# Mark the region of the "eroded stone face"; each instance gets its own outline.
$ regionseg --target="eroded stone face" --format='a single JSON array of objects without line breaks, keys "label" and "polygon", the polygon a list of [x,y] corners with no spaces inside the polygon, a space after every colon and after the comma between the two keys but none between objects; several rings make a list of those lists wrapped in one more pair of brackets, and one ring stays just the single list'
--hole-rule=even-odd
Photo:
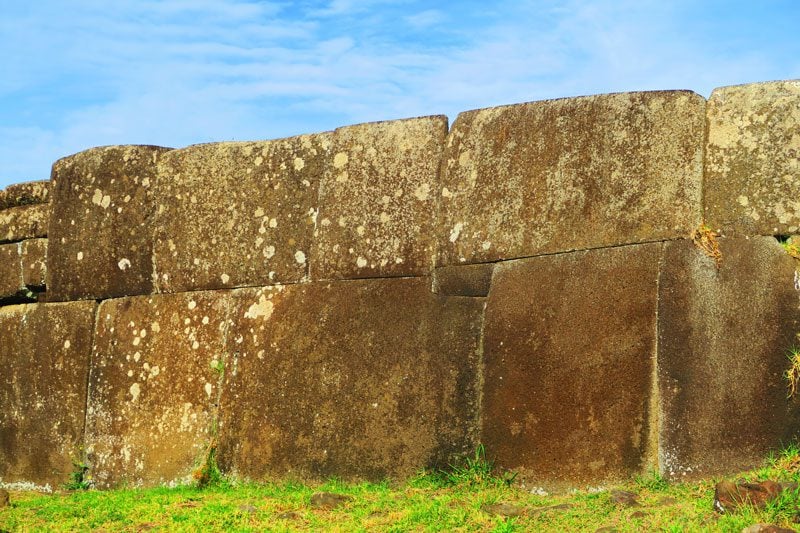
[{"label": "eroded stone face", "polygon": [[46,237],[48,233],[49,205],[45,204],[27,205],[0,210],[0,243],[15,242],[33,238]]},{"label": "eroded stone face", "polygon": [[0,388],[0,483],[27,483],[56,489],[68,481],[74,462],[81,460],[86,399],[86,386],[95,310],[95,302],[74,302],[63,304],[33,304],[9,306],[0,309]]},{"label": "eroded stone face", "polygon": [[457,455],[474,451],[473,429],[477,406],[476,373],[483,299],[447,298],[432,294],[428,278],[316,283],[237,291],[229,342],[234,356],[226,369],[220,454],[221,466],[241,477],[262,480],[288,475],[315,478],[337,477],[378,479],[409,476],[428,466],[446,466]]},{"label": "eroded stone face", "polygon": [[87,452],[92,475],[98,487],[145,486],[190,481],[194,470],[199,466],[213,440],[213,420],[218,402],[220,370],[224,364],[224,349],[228,298],[222,292],[195,292],[176,295],[158,295],[104,301],[99,308],[90,379],[87,425]]},{"label": "eroded stone face", "polygon": [[707,219],[712,228],[731,234],[792,234],[800,230],[800,199],[797,194],[800,183],[800,80],[750,84],[719,88],[713,91],[707,105],[708,139],[705,172],[705,210]]},{"label": "eroded stone face", "polygon": [[48,283],[49,299],[56,300],[95,299],[152,293],[152,262],[154,201],[152,191],[157,159],[170,149],[150,146],[109,146],[90,149],[57,161],[52,169],[52,217],[50,228]]},{"label": "eroded stone face", "polygon": [[787,383],[783,375],[790,365],[786,355],[797,342],[796,334],[800,331],[796,263],[772,237],[720,239],[722,259],[719,271],[712,260],[686,240],[667,243],[660,285],[658,373],[662,415],[659,456],[662,473],[674,478],[698,477],[744,470],[761,464],[768,450],[778,448],[797,436],[800,425],[800,407],[797,400],[787,400]]},{"label": "eroded stone face", "polygon": [[317,210],[317,194],[331,135],[324,133],[265,142],[219,143],[193,146],[170,153],[160,162],[159,201],[155,252],[157,290],[163,292],[296,282],[306,277]]},{"label": "eroded stone face", "polygon": [[483,438],[489,456],[496,457],[498,466],[518,472],[521,477],[548,486],[624,479],[645,469],[651,446],[650,388],[655,346],[657,277],[662,244],[647,244],[547,256],[498,264],[495,268],[486,314],[484,339]]},{"label": "eroded stone face", "polygon": [[19,247],[18,243],[0,245],[0,301],[16,296],[19,291],[24,287],[20,257]]},{"label": "eroded stone face", "polygon": [[0,199],[0,208],[47,203],[50,196],[50,181],[33,181],[23,183],[13,184],[6,187],[2,199]]},{"label": "eroded stone face", "polygon": [[329,160],[320,193],[320,208],[317,224],[317,235],[312,272],[312,279],[339,279],[422,275],[430,272],[435,248],[434,232],[436,195],[439,188],[438,167],[447,130],[447,119],[444,115],[411,119],[355,125],[336,130]]},{"label": "eroded stone face", "polygon": [[549,253],[688,236],[699,223],[704,135],[704,98],[685,90],[604,95],[537,102],[460,113],[450,132],[442,164],[441,212],[439,227],[440,265],[494,261]]},{"label": "eroded stone face", "polygon": [[46,264],[48,241],[47,239],[32,239],[23,241],[19,244],[20,248],[21,271],[23,284],[28,287],[40,289],[44,287],[46,283]]}]

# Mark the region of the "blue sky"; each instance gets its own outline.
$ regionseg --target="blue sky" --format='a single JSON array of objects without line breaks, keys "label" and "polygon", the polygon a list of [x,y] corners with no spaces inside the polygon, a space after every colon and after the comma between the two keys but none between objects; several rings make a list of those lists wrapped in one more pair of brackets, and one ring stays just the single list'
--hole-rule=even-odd
[{"label": "blue sky", "polygon": [[692,89],[705,96],[716,86],[766,80],[800,78],[800,1],[750,1],[488,1],[344,0],[291,2],[248,0],[35,0],[0,0],[0,187],[18,181],[47,178],[54,159],[97,145],[140,143],[178,147],[200,142],[265,139],[330,129],[351,123],[444,113],[453,121],[460,110],[565,96],[651,89]]}]

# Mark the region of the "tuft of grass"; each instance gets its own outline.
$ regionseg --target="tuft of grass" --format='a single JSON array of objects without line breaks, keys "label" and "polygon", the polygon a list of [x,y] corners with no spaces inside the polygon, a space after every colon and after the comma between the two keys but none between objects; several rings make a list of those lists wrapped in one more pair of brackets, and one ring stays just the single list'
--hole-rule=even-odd
[{"label": "tuft of grass", "polygon": [[63,485],[63,489],[72,491],[77,490],[87,490],[91,488],[92,484],[88,474],[89,467],[85,462],[73,460],[73,470],[69,475],[69,481]]},{"label": "tuft of grass", "polygon": [[717,233],[712,230],[705,224],[701,224],[693,233],[691,237],[695,245],[706,255],[714,260],[717,269],[721,267],[722,256],[717,239]]},{"label": "tuft of grass", "polygon": [[796,241],[794,237],[784,236],[778,236],[776,237],[783,248],[789,255],[796,259],[800,259],[800,247]]},{"label": "tuft of grass", "polygon": [[633,478],[638,487],[652,491],[662,491],[667,489],[669,485],[668,481],[656,470],[654,469],[643,475],[637,475]]},{"label": "tuft of grass", "polygon": [[798,390],[798,383],[800,383],[800,349],[794,346],[789,352],[788,357],[790,364],[789,368],[785,371],[784,376],[787,381],[788,392],[787,397],[791,399],[796,397]]},{"label": "tuft of grass", "polygon": [[220,469],[216,460],[216,445],[213,441],[208,449],[203,462],[200,467],[193,472],[193,477],[199,489],[210,487],[220,487],[227,486],[229,483]]}]

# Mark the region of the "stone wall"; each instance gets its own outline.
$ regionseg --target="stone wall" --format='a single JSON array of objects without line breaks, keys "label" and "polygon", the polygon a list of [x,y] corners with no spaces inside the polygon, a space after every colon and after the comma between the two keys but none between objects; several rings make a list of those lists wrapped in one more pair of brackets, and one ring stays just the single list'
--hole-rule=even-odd
[{"label": "stone wall", "polygon": [[244,479],[409,477],[423,468],[445,467],[483,443],[500,468],[516,471],[524,483],[552,487],[605,483],[655,469],[672,478],[728,473],[757,464],[768,453],[800,435],[800,400],[787,396],[788,351],[800,341],[800,287],[797,260],[780,245],[800,229],[800,82],[777,82],[716,89],[708,100],[688,91],[628,93],[535,102],[461,113],[450,129],[444,116],[355,125],[328,132],[270,141],[205,144],[176,149],[137,145],[94,148],[55,162],[50,181],[13,185],[0,193],[0,463],[0,485],[59,487],[82,461],[98,488],[189,482],[211,453],[226,474]]}]

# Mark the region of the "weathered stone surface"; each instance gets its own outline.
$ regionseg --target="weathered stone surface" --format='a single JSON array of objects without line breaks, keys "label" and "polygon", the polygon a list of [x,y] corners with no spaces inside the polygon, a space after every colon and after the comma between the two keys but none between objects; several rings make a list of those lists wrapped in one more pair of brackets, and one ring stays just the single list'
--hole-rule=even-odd
[{"label": "weathered stone surface", "polygon": [[488,295],[490,289],[494,264],[489,263],[485,264],[463,265],[435,268],[433,278],[433,291],[445,295],[455,296],[484,297]]},{"label": "weathered stone surface", "polygon": [[49,299],[56,300],[95,299],[152,293],[152,262],[154,201],[152,192],[157,160],[169,149],[149,146],[110,146],[90,149],[57,161],[52,168],[52,217],[50,228],[48,283]]},{"label": "weathered stone surface", "polygon": [[263,480],[285,475],[314,478],[339,477],[377,479],[411,476],[425,466],[446,466],[457,455],[473,451],[475,444],[473,431],[477,399],[476,372],[483,300],[464,298],[448,298],[432,294],[428,278],[315,282],[311,283],[235,292],[238,302],[229,338],[236,355],[226,371],[219,460],[223,469],[242,477]]},{"label": "weathered stone surface", "polygon": [[800,199],[797,194],[800,183],[800,80],[751,84],[719,88],[713,91],[707,105],[708,137],[705,170],[705,215],[712,228],[731,234],[791,234],[800,230]]},{"label": "weathered stone surface", "polygon": [[0,309],[0,400],[0,483],[27,483],[55,488],[69,480],[73,460],[80,460],[86,401],[86,385],[91,347],[95,302],[75,302],[63,304],[32,304],[9,306]]},{"label": "weathered stone surface", "polygon": [[338,279],[421,275],[431,272],[435,250],[435,199],[439,187],[438,168],[447,130],[447,119],[444,115],[358,125],[337,129],[334,136],[331,157],[320,191],[320,206],[312,268],[312,279]]},{"label": "weathered stone surface", "polygon": [[98,487],[141,486],[190,481],[195,468],[199,466],[213,441],[212,429],[218,400],[220,371],[224,362],[224,349],[228,298],[221,292],[195,292],[176,295],[159,295],[107,300],[99,306],[89,386],[87,429],[87,452],[92,475]]},{"label": "weathered stone surface", "polygon": [[22,281],[25,286],[38,289],[44,287],[46,283],[46,264],[48,241],[47,239],[32,239],[23,241],[19,244],[20,250],[21,267]]},{"label": "weathered stone surface", "polygon": [[657,277],[662,244],[648,244],[569,253],[497,264],[487,307],[484,340],[485,364],[483,398],[482,441],[499,466],[519,472],[521,479],[535,479],[537,484],[592,482],[625,478],[645,468],[654,417],[649,406],[655,344]]},{"label": "weathered stone surface", "polygon": [[659,291],[659,328],[658,373],[662,415],[659,451],[661,470],[668,476],[696,477],[741,470],[759,465],[768,450],[790,442],[800,427],[800,406],[787,398],[787,384],[782,375],[788,367],[787,352],[797,341],[795,336],[800,330],[795,262],[772,237],[720,239],[721,268],[688,241],[675,241],[667,244]]},{"label": "weathered stone surface", "polygon": [[440,265],[481,262],[572,250],[687,236],[700,223],[705,99],[685,90],[604,95],[537,102],[460,113],[450,132],[442,166],[441,210],[439,227]]},{"label": "weathered stone surface", "polygon": [[46,237],[48,232],[49,205],[45,204],[31,205],[8,208],[4,210],[0,210],[0,243],[11,242],[15,242],[31,238]]},{"label": "weathered stone surface", "polygon": [[13,184],[6,187],[3,197],[0,201],[5,202],[5,206],[0,203],[0,208],[20,206],[34,204],[40,204],[49,202],[50,192],[50,181],[33,181],[23,183]]},{"label": "weathered stone surface", "polygon": [[300,281],[307,275],[314,225],[320,176],[323,172],[330,134],[325,133],[264,142],[220,143],[193,146],[166,154],[159,164],[159,202],[155,252],[158,289],[162,292],[177,292],[185,290],[262,285]]},{"label": "weathered stone surface", "polygon": [[0,244],[0,300],[16,296],[19,291],[24,287],[20,257],[19,247],[19,243]]}]

